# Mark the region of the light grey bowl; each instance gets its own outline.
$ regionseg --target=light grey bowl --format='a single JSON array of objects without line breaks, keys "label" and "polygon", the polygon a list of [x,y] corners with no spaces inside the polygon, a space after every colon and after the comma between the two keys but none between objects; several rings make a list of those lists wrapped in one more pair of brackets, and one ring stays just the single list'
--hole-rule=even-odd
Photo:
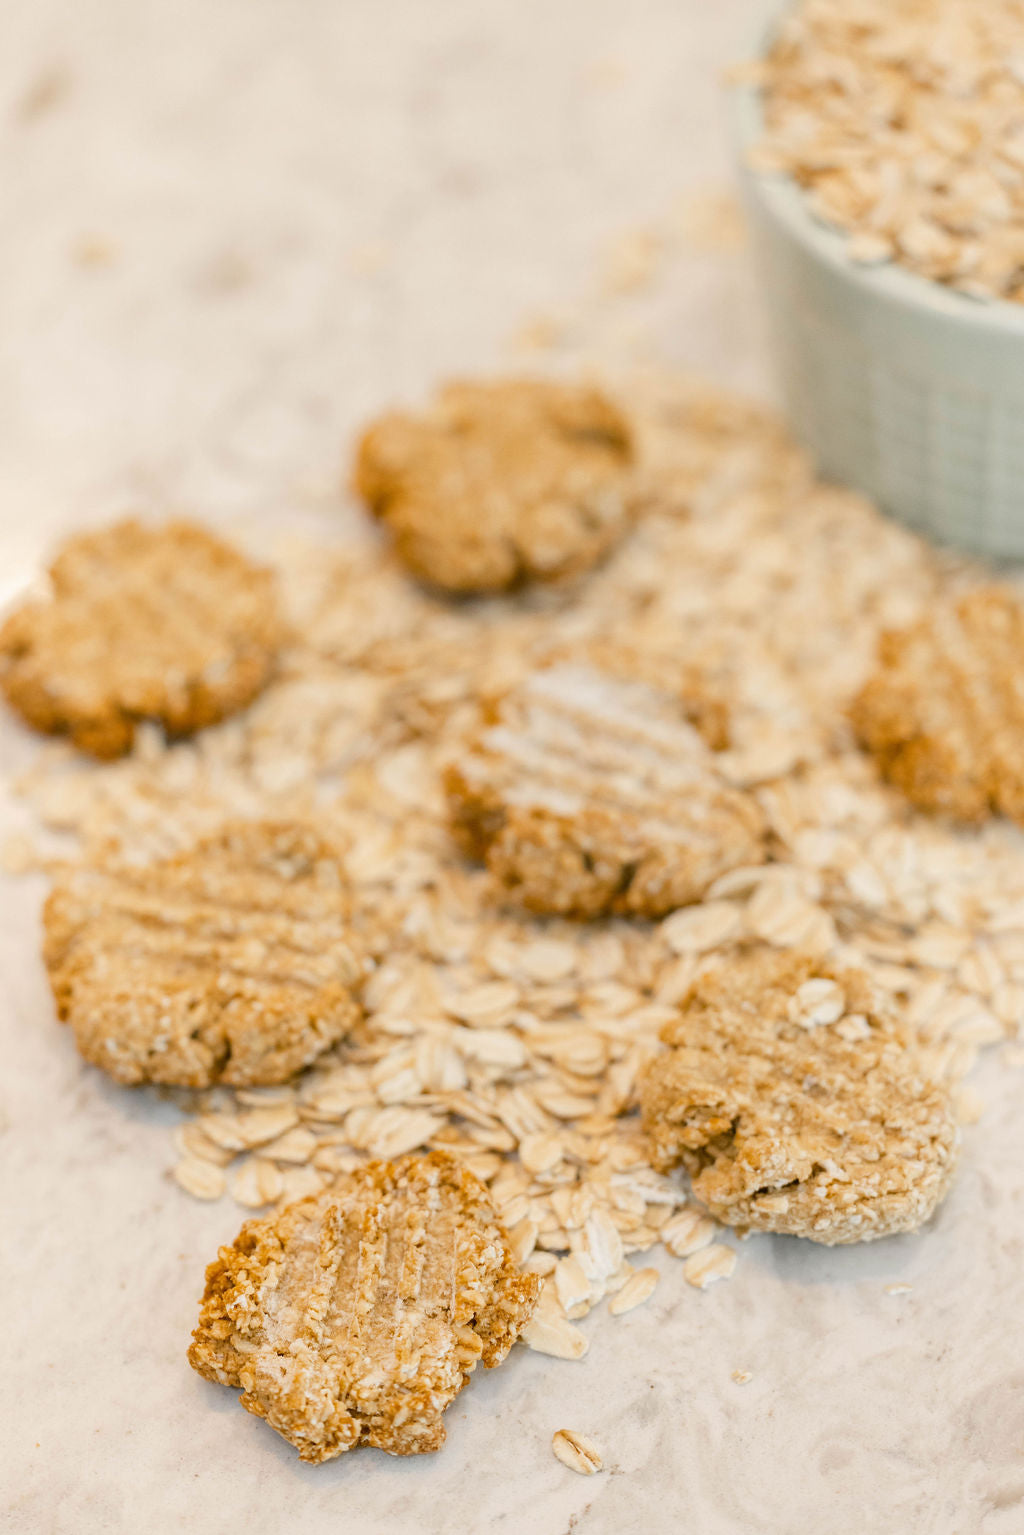
[{"label": "light grey bowl", "polygon": [[733,114],[742,167],[741,176],[783,395],[792,429],[825,477],[862,491],[894,517],[940,541],[995,557],[1024,558],[1024,306],[1003,302],[983,303],[944,288],[895,265],[862,268],[846,257],[843,237],[815,219],[795,181],[751,171],[745,160],[763,132],[760,92],[752,86],[734,89]]}]

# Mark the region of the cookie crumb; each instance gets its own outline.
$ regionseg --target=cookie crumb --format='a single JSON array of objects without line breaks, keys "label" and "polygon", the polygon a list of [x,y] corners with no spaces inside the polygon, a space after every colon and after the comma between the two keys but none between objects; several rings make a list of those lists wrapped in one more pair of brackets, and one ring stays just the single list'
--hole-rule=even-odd
[{"label": "cookie crumb", "polygon": [[116,244],[106,236],[90,233],[79,238],[73,246],[72,255],[75,265],[85,269],[101,269],[114,265],[117,259],[118,251]]}]

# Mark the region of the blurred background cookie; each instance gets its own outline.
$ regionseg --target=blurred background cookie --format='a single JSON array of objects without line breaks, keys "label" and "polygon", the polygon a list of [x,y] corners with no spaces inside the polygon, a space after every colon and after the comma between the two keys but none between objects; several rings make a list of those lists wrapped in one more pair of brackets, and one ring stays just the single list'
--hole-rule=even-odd
[{"label": "blurred background cookie", "polygon": [[548,581],[577,574],[593,566],[617,541],[627,525],[629,499],[626,476],[633,459],[628,423],[614,404],[597,389],[544,381],[454,382],[443,389],[432,408],[419,415],[397,412],[384,416],[366,431],[358,448],[355,485],[371,511],[389,527],[398,557],[421,579],[455,593],[496,592],[531,580]]},{"label": "blurred background cookie", "polygon": [[10,703],[39,731],[69,735],[78,747],[104,759],[130,751],[138,720],[153,719],[174,735],[189,734],[245,707],[268,681],[282,637],[273,575],[200,527],[181,520],[158,526],[129,520],[68,540],[50,566],[51,595],[22,604],[0,628],[0,683]]},{"label": "blurred background cookie", "polygon": [[1024,649],[1024,606],[1010,588],[991,585],[975,589],[955,602],[937,605],[915,625],[883,635],[876,669],[854,701],[850,715],[856,732],[878,762],[882,774],[924,810],[948,813],[968,822],[999,812],[1024,823],[1024,684],[1020,668]]}]

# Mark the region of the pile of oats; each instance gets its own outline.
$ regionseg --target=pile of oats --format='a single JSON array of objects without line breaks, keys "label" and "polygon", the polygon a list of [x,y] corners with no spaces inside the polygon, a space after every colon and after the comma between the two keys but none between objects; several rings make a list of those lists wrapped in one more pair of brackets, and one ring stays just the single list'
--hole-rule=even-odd
[{"label": "pile of oats", "polygon": [[806,0],[784,16],[756,76],[763,88],[766,133],[754,157],[758,169],[792,175],[806,191],[814,214],[849,235],[849,256],[862,263],[895,261],[924,276],[980,298],[1024,302],[1024,12],[1018,0]]},{"label": "pile of oats", "polygon": [[[84,854],[166,855],[231,817],[316,815],[324,832],[343,838],[362,932],[375,960],[362,1024],[296,1081],[283,1087],[182,1093],[176,1180],[201,1199],[229,1194],[248,1209],[283,1204],[324,1187],[337,1172],[423,1147],[448,1149],[487,1184],[524,1268],[545,1278],[541,1302],[525,1333],[530,1346],[566,1360],[583,1356],[589,1341],[579,1324],[606,1295],[616,1316],[655,1294],[656,1271],[639,1260],[658,1246],[681,1261],[684,1280],[700,1290],[733,1272],[738,1252],[677,1179],[653,1171],[638,1121],[637,1078],[707,957],[744,936],[861,966],[906,1009],[928,1071],[957,1084],[983,1046],[1016,1035],[1024,1015],[1024,838],[1004,822],[962,832],[913,811],[857,748],[844,711],[870,668],[881,627],[914,619],[942,592],[971,583],[970,567],[949,565],[854,495],[820,485],[774,418],[752,407],[660,377],[623,381],[638,440],[649,511],[608,562],[573,587],[454,605],[423,592],[372,542],[282,548],[277,561],[296,632],[277,679],[246,714],[172,747],[144,731],[132,757],[98,766],[52,744],[20,787],[50,830],[75,834]],[[486,872],[463,860],[449,832],[441,771],[474,723],[477,693],[511,685],[549,648],[627,635],[632,646],[693,657],[729,699],[733,737],[719,769],[756,799],[771,831],[772,860],[724,873],[702,902],[657,921],[540,919],[497,903]]]}]

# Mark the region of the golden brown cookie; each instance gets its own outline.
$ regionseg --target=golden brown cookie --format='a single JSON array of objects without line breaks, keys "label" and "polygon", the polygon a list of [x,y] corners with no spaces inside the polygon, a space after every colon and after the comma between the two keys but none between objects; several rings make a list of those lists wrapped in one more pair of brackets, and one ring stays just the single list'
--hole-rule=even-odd
[{"label": "golden brown cookie", "polygon": [[909,628],[884,634],[875,671],[852,704],[851,717],[858,736],[876,759],[883,774],[921,808],[975,822],[998,812],[1024,823],[1024,682],[1020,665],[1024,654],[1024,607],[1010,588],[990,586],[973,590],[954,604],[938,607]]},{"label": "golden brown cookie", "polygon": [[50,567],[51,593],[46,599],[27,601],[0,626],[0,683],[10,703],[39,731],[68,734],[78,747],[104,759],[130,751],[138,720],[158,720],[170,734],[188,734],[244,708],[268,681],[282,637],[273,576],[203,529],[181,520],[158,526],[129,520],[68,540]]},{"label": "golden brown cookie", "polygon": [[696,983],[662,1037],[673,1049],[651,1062],[642,1085],[643,1122],[652,1144],[655,1164],[664,1171],[681,1162],[691,1176],[694,1191],[717,1219],[732,1226],[797,1235],[829,1245],[862,1241],[919,1228],[948,1191],[960,1139],[949,1093],[920,1074],[907,1038],[885,1011],[863,973],[760,947],[731,958]]},{"label": "golden brown cookie", "polygon": [[590,918],[611,913],[657,917],[701,898],[716,878],[736,866],[762,862],[766,856],[764,820],[753,798],[728,786],[716,771],[715,755],[690,717],[707,724],[717,740],[723,728],[720,714],[698,697],[692,703],[643,682],[616,677],[586,661],[558,663],[535,672],[491,708],[480,729],[445,775],[454,832],[469,856],[484,860],[503,887],[532,911]]},{"label": "golden brown cookie", "polygon": [[434,407],[420,416],[393,412],[370,426],[359,445],[355,478],[358,493],[391,531],[399,557],[419,577],[451,592],[498,592],[528,580],[546,581],[577,574],[593,566],[623,534],[628,518],[626,474],[633,460],[629,427],[617,408],[597,389],[542,381],[515,380],[491,383],[453,383],[443,389]]},{"label": "golden brown cookie", "polygon": [[363,960],[351,934],[347,897],[337,851],[305,826],[256,822],[234,825],[178,856],[148,865],[79,866],[54,886],[44,909],[44,955],[60,1018],[70,1022],[81,1054],[123,1083],[155,1082],[185,1086],[269,1084],[285,1081],[348,1032],[361,1013],[355,998],[363,976]]},{"label": "golden brown cookie", "polygon": [[304,1461],[322,1463],[363,1443],[401,1456],[438,1450],[445,1440],[443,1414],[481,1359],[487,1368],[501,1364],[534,1309],[541,1283],[537,1276],[519,1273],[485,1187],[450,1155],[435,1153],[367,1164],[322,1192],[264,1220],[250,1221],[207,1269],[202,1308],[188,1356],[193,1367],[208,1379],[243,1389],[241,1403],[295,1445]]}]

